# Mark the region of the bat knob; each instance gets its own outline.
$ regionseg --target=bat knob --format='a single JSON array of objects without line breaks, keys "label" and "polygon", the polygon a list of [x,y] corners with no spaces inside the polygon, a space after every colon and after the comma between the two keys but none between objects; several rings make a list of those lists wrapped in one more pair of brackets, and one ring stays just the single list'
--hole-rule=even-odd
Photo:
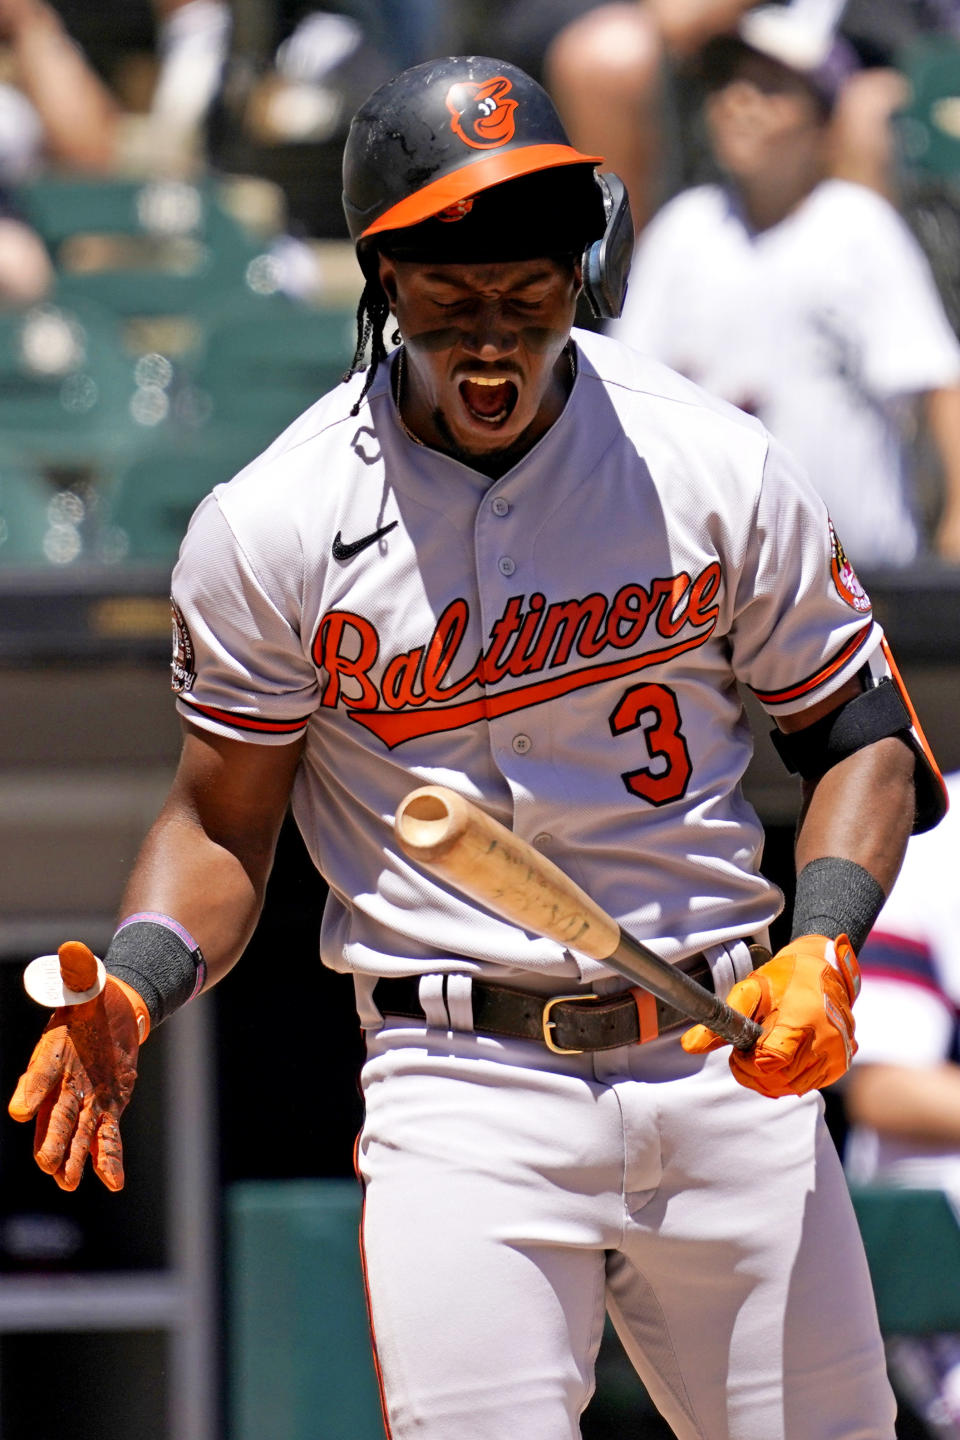
[{"label": "bat knob", "polygon": [[28,995],[38,1003],[51,1009],[80,1004],[95,998],[105,988],[106,972],[103,964],[83,942],[69,941],[60,946],[58,954],[41,956],[30,962],[24,973],[23,982]]},{"label": "bat knob", "polygon": [[97,977],[97,958],[83,942],[69,941],[62,944],[58,950],[61,977],[66,987],[75,992],[85,991],[95,984]]},{"label": "bat knob", "polygon": [[439,859],[450,850],[466,829],[469,813],[466,802],[462,796],[444,786],[431,785],[421,787],[409,793],[398,807],[395,818],[395,830],[401,845],[408,856],[422,862]]}]

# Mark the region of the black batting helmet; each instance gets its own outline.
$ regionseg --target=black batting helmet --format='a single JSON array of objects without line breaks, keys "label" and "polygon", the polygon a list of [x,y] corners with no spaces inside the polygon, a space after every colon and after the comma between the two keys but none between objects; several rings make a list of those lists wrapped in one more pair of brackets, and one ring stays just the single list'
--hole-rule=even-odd
[{"label": "black batting helmet", "polygon": [[346,142],[343,161],[343,201],[349,232],[361,256],[376,237],[418,225],[435,217],[451,221],[467,215],[476,196],[501,184],[557,168],[576,167],[597,193],[589,240],[601,237],[604,227],[602,197],[592,178],[602,157],[582,154],[571,145],[548,94],[520,68],[487,56],[457,56],[428,62],[404,71],[376,90],[355,115]]},{"label": "black batting helmet", "polygon": [[413,261],[479,263],[564,255],[581,259],[585,295],[598,318],[620,315],[634,237],[626,193],[617,176],[596,174],[603,157],[584,154],[572,146],[549,96],[528,74],[505,61],[483,56],[458,56],[429,61],[400,73],[373,93],[353,117],[343,158],[343,207],[366,283],[358,310],[358,346],[347,378],[360,367],[369,342],[374,347],[364,394],[386,353],[382,336],[389,308],[378,279],[378,252]]}]

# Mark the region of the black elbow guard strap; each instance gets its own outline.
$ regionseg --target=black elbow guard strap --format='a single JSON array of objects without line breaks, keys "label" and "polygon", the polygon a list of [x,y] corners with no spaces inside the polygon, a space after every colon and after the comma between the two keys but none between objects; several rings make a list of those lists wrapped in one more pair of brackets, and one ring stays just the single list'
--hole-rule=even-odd
[{"label": "black elbow guard strap", "polygon": [[901,738],[915,754],[916,815],[914,833],[933,828],[945,814],[945,799],[940,777],[912,733],[913,718],[897,684],[889,677],[885,677],[837,709],[802,730],[785,733],[776,728],[771,733],[772,741],[787,769],[809,781],[815,781],[841,760],[876,741],[893,736]]}]

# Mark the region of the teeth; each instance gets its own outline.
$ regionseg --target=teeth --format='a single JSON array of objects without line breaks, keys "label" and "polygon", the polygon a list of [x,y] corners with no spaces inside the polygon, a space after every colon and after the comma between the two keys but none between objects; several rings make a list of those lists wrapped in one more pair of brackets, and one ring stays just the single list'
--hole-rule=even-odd
[{"label": "teeth", "polygon": [[468,382],[474,384],[487,387],[495,387],[508,383],[505,379],[471,375],[465,377]]}]

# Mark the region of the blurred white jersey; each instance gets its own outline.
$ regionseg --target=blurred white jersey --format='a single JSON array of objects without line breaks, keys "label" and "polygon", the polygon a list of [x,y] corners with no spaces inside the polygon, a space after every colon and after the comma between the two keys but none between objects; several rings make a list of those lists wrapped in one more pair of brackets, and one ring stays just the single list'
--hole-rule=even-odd
[{"label": "blurred white jersey", "polygon": [[918,551],[918,532],[904,440],[913,396],[960,381],[960,346],[946,317],[924,255],[897,211],[873,192],[845,181],[823,181],[790,216],[764,232],[752,232],[731,193],[716,184],[688,190],[666,205],[642,234],[634,260],[623,317],[610,333],[675,368],[712,392],[757,415],[802,464],[824,501],[854,563],[861,567],[908,563]]},{"label": "blurred white jersey", "polygon": [[[859,1049],[854,1063],[925,1067],[960,1061],[957,1048],[960,1001],[960,887],[956,881],[960,846],[960,772],[945,776],[951,806],[946,816],[934,830],[912,837],[897,881],[860,956],[863,982],[856,1009],[856,1032]],[[960,1204],[960,1148],[882,1137],[866,1127],[853,1127],[846,1145],[846,1163],[851,1179],[862,1182],[878,1179],[947,1189]]]},{"label": "blurred white jersey", "polygon": [[753,747],[736,682],[749,686],[772,714],[802,710],[846,682],[878,648],[882,635],[816,494],[762,425],[611,339],[575,331],[579,373],[562,416],[528,453],[497,482],[411,439],[398,420],[386,363],[355,419],[359,378],[324,397],[242,473],[200,504],[174,574],[177,632],[174,677],[183,716],[222,735],[267,744],[308,737],[294,789],[294,813],[314,861],[331,886],[321,941],[326,964],[370,973],[530,971],[577,981],[611,973],[606,967],[488,916],[418,870],[397,850],[391,820],[402,797],[421,783],[443,783],[465,794],[551,857],[635,935],[672,960],[764,928],[782,906],[780,891],[758,872],[763,831],[739,786]]}]

